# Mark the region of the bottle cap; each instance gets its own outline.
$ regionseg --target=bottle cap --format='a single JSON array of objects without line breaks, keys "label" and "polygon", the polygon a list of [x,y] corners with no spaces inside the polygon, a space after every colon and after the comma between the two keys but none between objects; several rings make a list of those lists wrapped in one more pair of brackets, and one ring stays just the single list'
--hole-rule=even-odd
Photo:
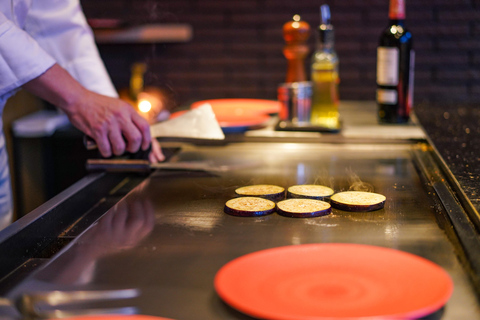
[{"label": "bottle cap", "polygon": [[318,26],[319,38],[320,43],[325,44],[333,44],[334,42],[334,30],[333,26],[330,22],[331,18],[331,15],[329,6],[325,4],[325,5],[320,6],[320,19],[321,23],[319,27]]},{"label": "bottle cap", "polygon": [[329,25],[330,23],[331,16],[330,9],[328,5],[323,5],[321,6],[320,7],[320,14],[321,24]]},{"label": "bottle cap", "polygon": [[405,18],[405,1],[403,0],[392,0],[390,1],[389,12],[389,19],[398,20],[406,19]]}]

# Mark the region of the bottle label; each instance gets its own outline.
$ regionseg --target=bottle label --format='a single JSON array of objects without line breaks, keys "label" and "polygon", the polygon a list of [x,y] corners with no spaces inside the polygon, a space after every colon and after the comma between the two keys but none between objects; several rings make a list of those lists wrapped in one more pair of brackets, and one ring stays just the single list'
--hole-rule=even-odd
[{"label": "bottle label", "polygon": [[398,75],[399,67],[399,49],[390,47],[377,47],[377,85],[396,86],[398,83],[399,79],[399,73]]},{"label": "bottle label", "polygon": [[381,89],[377,89],[377,102],[383,104],[389,104],[393,105],[397,104],[398,98],[397,91],[395,90]]},{"label": "bottle label", "polygon": [[403,0],[390,0],[389,13],[389,19],[396,20],[406,19],[405,18],[405,1]]}]

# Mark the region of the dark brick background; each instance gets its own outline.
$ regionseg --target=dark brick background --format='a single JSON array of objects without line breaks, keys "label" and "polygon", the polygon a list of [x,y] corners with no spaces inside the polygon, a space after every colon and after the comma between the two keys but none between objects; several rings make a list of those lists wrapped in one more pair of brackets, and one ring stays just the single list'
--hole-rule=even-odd
[{"label": "dark brick background", "polygon": [[[194,37],[191,42],[174,44],[104,44],[98,46],[117,88],[127,87],[131,64],[136,61],[145,61],[149,68],[146,78],[146,84],[171,87],[176,93],[180,103],[186,103],[197,99],[231,97],[242,97],[276,99],[276,85],[285,79],[286,61],[282,53],[284,42],[281,31],[284,23],[297,13],[315,29],[319,22],[318,12],[320,4],[327,3],[331,6],[333,24],[336,29],[336,48],[340,61],[340,95],[342,99],[374,100],[375,94],[376,47],[380,33],[387,24],[388,0],[333,0],[325,1],[299,0],[223,0],[81,0],[87,18],[117,18],[131,25],[150,23],[189,23],[193,28]],[[414,48],[416,52],[415,99],[416,103],[442,101],[478,103],[480,98],[480,0],[407,0],[407,26],[414,35]],[[314,38],[313,33],[309,43],[314,49]]]}]

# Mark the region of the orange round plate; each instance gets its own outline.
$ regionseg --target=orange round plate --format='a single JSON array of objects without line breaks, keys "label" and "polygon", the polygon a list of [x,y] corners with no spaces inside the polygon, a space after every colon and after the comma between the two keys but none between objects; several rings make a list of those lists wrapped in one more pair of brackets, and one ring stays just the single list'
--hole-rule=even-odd
[{"label": "orange round plate", "polygon": [[214,282],[215,288],[219,296],[232,307],[248,315],[264,319],[296,319],[311,320],[364,318],[373,319],[407,319],[421,317],[433,313],[445,305],[453,292],[453,283],[450,277],[442,268],[428,260],[409,253],[381,247],[353,244],[331,243],[333,244],[310,244],[273,248],[245,255],[228,263],[217,272]]},{"label": "orange round plate", "polygon": [[259,99],[213,99],[209,100],[205,100],[194,102],[191,106],[192,109],[200,106],[208,102],[212,107],[213,110],[216,115],[228,114],[237,116],[241,116],[247,114],[275,114],[280,112],[281,104],[277,101],[273,100]]}]

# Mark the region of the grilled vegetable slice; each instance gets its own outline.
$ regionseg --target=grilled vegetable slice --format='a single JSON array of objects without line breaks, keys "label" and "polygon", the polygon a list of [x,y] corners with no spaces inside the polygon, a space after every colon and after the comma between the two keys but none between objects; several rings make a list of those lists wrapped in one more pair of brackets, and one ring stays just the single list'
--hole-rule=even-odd
[{"label": "grilled vegetable slice", "polygon": [[251,196],[260,197],[276,201],[284,199],[285,195],[285,189],[282,187],[274,185],[261,184],[257,185],[253,185],[237,188],[235,191],[236,194],[243,196]]},{"label": "grilled vegetable slice", "polygon": [[386,196],[379,194],[370,192],[356,191],[347,191],[343,192],[337,193],[331,196],[330,201],[332,207],[338,209],[346,211],[352,211],[356,212],[365,211],[372,211],[377,210],[383,208],[386,200]]},{"label": "grilled vegetable slice", "polygon": [[330,196],[334,193],[334,190],[328,187],[320,185],[297,185],[287,188],[287,198],[304,198],[311,199],[322,200]]},{"label": "grilled vegetable slice", "polygon": [[275,203],[270,200],[257,197],[237,197],[239,198],[232,199],[226,202],[224,209],[224,212],[231,215],[247,217],[268,215],[275,212]]},{"label": "grilled vegetable slice", "polygon": [[284,216],[291,217],[296,217],[300,218],[307,217],[314,217],[326,215],[331,213],[331,205],[326,202],[318,200],[306,199],[287,199],[277,203],[277,213]]}]

